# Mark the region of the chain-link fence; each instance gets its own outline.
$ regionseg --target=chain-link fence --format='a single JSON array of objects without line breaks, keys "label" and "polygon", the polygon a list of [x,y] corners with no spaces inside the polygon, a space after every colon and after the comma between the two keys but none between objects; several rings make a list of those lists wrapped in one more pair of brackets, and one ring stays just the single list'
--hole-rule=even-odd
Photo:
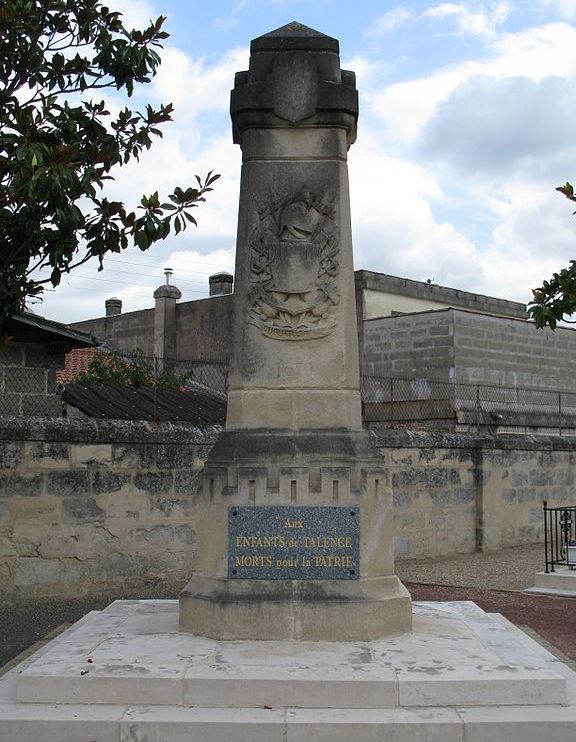
[{"label": "chain-link fence", "polygon": [[420,379],[363,376],[361,380],[364,422],[408,426],[415,425],[445,429],[476,430],[497,428],[514,430],[541,429],[561,433],[576,430],[576,392],[547,389],[476,384]]},{"label": "chain-link fence", "polygon": [[58,390],[64,403],[63,414],[73,416],[81,413],[88,416],[119,419],[150,420],[157,422],[224,423],[228,372],[228,365],[218,360],[176,359],[147,356],[138,351],[132,354],[107,353],[99,350],[91,354],[84,353],[79,363],[73,352],[68,356],[65,368],[57,374]]},{"label": "chain-link fence", "polygon": [[179,359],[148,356],[138,351],[129,354],[103,351],[102,349],[78,350],[67,354],[64,368],[57,372],[56,377],[59,384],[107,384],[137,387],[156,387],[184,392],[193,388],[199,388],[225,395],[227,390],[228,364],[218,359]]},{"label": "chain-link fence", "polygon": [[110,353],[98,348],[80,348],[59,356],[6,353],[0,355],[0,415],[59,417],[63,414],[75,415],[74,406],[78,401],[81,413],[96,417],[116,417],[120,419],[177,419],[191,421],[199,420],[222,422],[224,418],[227,388],[228,366],[219,360],[203,359],[177,360],[146,356],[138,351],[132,354]]},{"label": "chain-link fence", "polygon": [[[223,419],[228,383],[228,364],[217,358],[174,359],[146,356],[138,351],[131,354],[110,353],[96,348],[71,350],[66,359],[46,356],[44,365],[39,357],[33,362],[5,354],[6,363],[0,365],[0,414],[58,416],[62,414],[61,393],[72,386],[85,388],[95,398],[95,387],[114,388],[115,393],[101,403],[109,408],[107,416],[118,414],[121,418],[136,419],[194,419],[193,407],[206,410],[207,419]],[[576,432],[576,391],[570,391],[442,381],[425,378],[401,378],[364,375],[361,379],[363,418],[367,424],[459,430],[495,430],[568,433]]]}]

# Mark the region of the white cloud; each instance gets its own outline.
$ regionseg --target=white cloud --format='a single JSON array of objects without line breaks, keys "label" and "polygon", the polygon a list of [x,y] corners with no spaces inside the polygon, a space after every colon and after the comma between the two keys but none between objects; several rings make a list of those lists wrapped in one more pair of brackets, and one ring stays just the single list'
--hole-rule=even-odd
[{"label": "white cloud", "polygon": [[123,0],[118,4],[117,8],[122,14],[122,20],[124,24],[128,29],[137,28],[141,30],[145,28],[149,25],[150,20],[154,20],[162,14],[156,10],[152,3],[147,0]]},{"label": "white cloud", "polygon": [[564,23],[557,23],[513,33],[506,33],[494,41],[490,57],[481,61],[470,60],[443,67],[426,77],[390,85],[372,96],[369,103],[371,111],[381,119],[392,142],[400,144],[410,144],[415,141],[439,104],[447,99],[455,88],[463,84],[475,75],[489,76],[499,80],[509,77],[522,76],[537,81],[553,75],[570,77],[576,74],[576,29]]},{"label": "white cloud", "polygon": [[162,54],[162,63],[150,89],[158,100],[174,103],[178,120],[189,129],[194,125],[196,120],[201,114],[212,111],[227,112],[229,105],[229,96],[236,71],[247,69],[249,60],[247,48],[235,48],[228,51],[218,60],[211,62],[204,57],[194,58],[177,48],[167,47]]},{"label": "white cloud", "polygon": [[481,4],[480,11],[472,12],[466,5],[453,3],[442,3],[427,9],[423,17],[438,19],[452,18],[455,22],[457,31],[460,35],[469,35],[482,37],[490,39],[494,37],[498,29],[507,19],[509,12],[509,4],[505,2],[499,2],[486,5]]},{"label": "white cloud", "polygon": [[105,258],[105,271],[99,273],[95,264],[85,266],[65,277],[56,291],[46,293],[42,303],[34,304],[31,308],[38,314],[66,323],[103,316],[105,311],[105,300],[115,295],[123,301],[122,312],[154,307],[153,291],[164,282],[163,268],[170,267],[174,272],[171,282],[182,291],[182,302],[209,296],[209,274],[222,271],[234,272],[234,250],[232,245],[203,253],[190,249],[178,249],[167,252],[163,243],[159,243],[143,254],[133,249],[119,255]]},{"label": "white cloud", "polygon": [[365,33],[371,37],[380,37],[396,29],[405,23],[413,17],[413,12],[401,5],[399,5],[394,8],[377,17],[371,24]]},{"label": "white cloud", "polygon": [[375,89],[381,89],[383,80],[389,77],[394,67],[388,63],[361,55],[357,55],[342,60],[342,68],[353,71],[356,76],[356,87],[361,92],[363,101],[367,99]]},{"label": "white cloud", "polygon": [[422,167],[404,160],[385,154],[376,133],[364,130],[350,157],[351,202],[356,260],[356,266],[421,280],[431,277],[441,283],[463,287],[478,279],[479,264],[474,245],[448,222],[436,223],[432,211],[431,202],[443,200],[444,195],[436,179]]},{"label": "white cloud", "polygon": [[447,100],[438,106],[435,113],[422,132],[422,151],[454,166],[466,174],[482,171],[489,174],[506,173],[509,179],[519,167],[525,173],[532,170],[540,173],[554,156],[576,165],[572,155],[573,103],[576,96],[576,79],[549,77],[537,82],[524,77],[510,77],[498,80],[492,77],[477,76],[455,89]]},{"label": "white cloud", "polygon": [[576,19],[576,0],[540,0],[539,5],[545,11],[554,13],[558,17],[562,19],[571,21]]},{"label": "white cloud", "polygon": [[[236,70],[245,68],[248,62],[246,49],[233,49],[212,63],[203,58],[195,59],[178,49],[168,48],[163,56],[163,63],[151,86],[142,92],[142,97],[152,101],[174,102],[173,121],[162,126],[163,138],[154,140],[151,150],[143,152],[139,160],[114,171],[115,180],[107,187],[107,194],[132,206],[138,203],[141,195],[158,191],[165,199],[175,186],[185,187],[196,184],[195,175],[203,177],[210,171],[221,174],[221,178],[214,184],[213,190],[195,212],[199,228],[190,227],[190,235],[183,239],[212,239],[233,240],[236,228],[241,158],[240,148],[232,142],[228,113],[230,87]],[[113,97],[109,102],[112,112],[118,108],[120,101]],[[168,244],[179,244],[183,238],[168,237]]]},{"label": "white cloud", "polygon": [[[574,176],[570,158],[555,145],[565,136],[576,75],[576,29],[565,23],[553,23],[512,33],[501,32],[508,6],[504,3],[437,3],[434,23],[455,24],[456,30],[486,42],[483,55],[433,70],[427,76],[388,85],[392,67],[373,56],[360,55],[344,61],[343,67],[357,71],[362,109],[360,136],[350,153],[351,200],[357,266],[386,272],[523,301],[530,299],[529,289],[567,262],[576,241],[576,224],[564,199],[554,193],[553,186]],[[235,71],[248,68],[247,48],[233,48],[217,59],[194,57],[176,48],[167,48],[158,76],[144,92],[145,98],[176,104],[174,122],[163,127],[165,135],[138,164],[118,171],[115,194],[133,204],[142,193],[193,184],[193,176],[212,169],[223,174],[212,193],[196,212],[200,227],[156,245],[144,254],[135,251],[107,260],[108,270],[83,281],[76,277],[46,301],[46,311],[57,294],[60,310],[46,315],[69,321],[102,313],[104,299],[114,293],[125,300],[125,311],[152,305],[151,293],[162,281],[162,269],[169,264],[175,271],[174,280],[188,300],[207,290],[207,275],[218,270],[231,270],[237,215],[241,152],[232,142],[227,108]],[[381,33],[418,16],[411,8],[399,5],[382,18]],[[564,164],[571,169],[558,177],[553,168]],[[451,161],[461,168],[457,177],[445,165]],[[93,277],[112,279],[121,283],[99,284]],[[424,134],[428,148],[417,148]],[[140,10],[148,4],[132,2]],[[435,148],[438,160],[428,157]],[[121,261],[137,263],[133,269]]]}]

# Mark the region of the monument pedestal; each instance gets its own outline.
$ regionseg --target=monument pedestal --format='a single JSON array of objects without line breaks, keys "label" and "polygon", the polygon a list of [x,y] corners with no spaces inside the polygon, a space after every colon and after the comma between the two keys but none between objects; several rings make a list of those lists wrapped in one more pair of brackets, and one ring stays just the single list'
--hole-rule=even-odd
[{"label": "monument pedestal", "polygon": [[260,742],[373,742],[377,740],[444,742],[573,742],[576,725],[576,674],[500,616],[487,614],[472,603],[414,603],[414,632],[368,642],[217,641],[179,632],[177,601],[117,601],[103,611],[91,613],[0,679],[0,742]]},{"label": "monument pedestal", "polygon": [[245,430],[224,432],[215,445],[205,465],[196,511],[197,554],[191,579],[180,597],[180,629],[218,639],[311,640],[353,641],[374,639],[389,634],[411,630],[411,603],[409,594],[394,574],[392,502],[388,476],[365,431],[317,431]]},{"label": "monument pedestal", "polygon": [[340,68],[339,41],[295,22],[252,40],[249,69],[236,74],[230,101],[234,140],[242,148],[242,165],[236,255],[232,353],[230,363],[226,429],[208,456],[195,509],[196,552],[190,581],[180,599],[180,630],[223,640],[368,640],[411,629],[410,596],[394,574],[392,503],[387,471],[362,427],[359,367],[347,161],[347,149],[355,141],[358,101],[354,73]]}]

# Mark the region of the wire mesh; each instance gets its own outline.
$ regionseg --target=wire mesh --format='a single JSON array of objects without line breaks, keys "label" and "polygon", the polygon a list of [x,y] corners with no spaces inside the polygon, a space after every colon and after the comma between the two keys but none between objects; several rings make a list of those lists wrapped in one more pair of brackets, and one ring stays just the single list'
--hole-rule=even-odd
[{"label": "wire mesh", "polygon": [[576,392],[559,390],[501,386],[486,384],[469,384],[458,382],[411,378],[366,376],[361,379],[364,422],[397,425],[415,425],[455,429],[503,429],[518,430],[533,429],[554,430],[560,433],[569,429],[576,429]]},{"label": "wire mesh", "polygon": [[[364,421],[368,424],[460,430],[492,430],[557,432],[561,434],[576,431],[576,391],[466,383],[422,378],[408,378],[364,375],[360,378]],[[34,367],[21,365],[19,359],[11,360],[7,354],[5,364],[0,363],[0,415],[29,415],[58,416],[62,414],[61,401],[57,391],[70,384],[100,384],[148,388],[155,400],[159,389],[210,395],[225,403],[228,383],[228,364],[217,358],[176,359],[145,356],[139,352],[131,354],[111,353],[92,348],[73,351],[67,355],[64,368],[54,369],[54,358],[48,358],[44,368],[39,361]]]}]

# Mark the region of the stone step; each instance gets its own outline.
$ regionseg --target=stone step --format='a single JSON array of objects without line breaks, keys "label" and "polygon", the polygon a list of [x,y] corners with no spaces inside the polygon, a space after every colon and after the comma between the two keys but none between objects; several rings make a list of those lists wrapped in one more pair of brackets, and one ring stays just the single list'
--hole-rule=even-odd
[{"label": "stone step", "polygon": [[52,642],[17,675],[17,700],[25,703],[151,705],[252,708],[270,707],[327,708],[374,708],[561,704],[566,702],[565,678],[555,671],[555,658],[526,644],[520,632],[469,603],[434,604],[424,603],[414,605],[414,632],[371,642],[223,642],[177,632],[177,601],[118,601],[102,612],[94,612]]},{"label": "stone step", "polygon": [[543,572],[536,573],[533,588],[529,588],[524,592],[549,595],[557,595],[563,597],[576,597],[576,569],[566,566],[556,566],[555,571],[547,573]]},{"label": "stone step", "polygon": [[0,742],[267,742],[377,742],[576,742],[576,674],[528,636],[500,616],[487,614],[470,602],[414,604],[414,632],[374,642],[219,642],[176,632],[177,601],[122,601],[89,615],[0,678]]},{"label": "stone step", "polygon": [[379,739],[394,742],[541,742],[575,742],[576,713],[574,708],[544,706],[537,708],[512,706],[502,707],[403,709],[309,709],[279,708],[267,709],[183,708],[163,706],[58,705],[30,704],[0,705],[0,742],[148,742],[332,742],[374,742]]}]

